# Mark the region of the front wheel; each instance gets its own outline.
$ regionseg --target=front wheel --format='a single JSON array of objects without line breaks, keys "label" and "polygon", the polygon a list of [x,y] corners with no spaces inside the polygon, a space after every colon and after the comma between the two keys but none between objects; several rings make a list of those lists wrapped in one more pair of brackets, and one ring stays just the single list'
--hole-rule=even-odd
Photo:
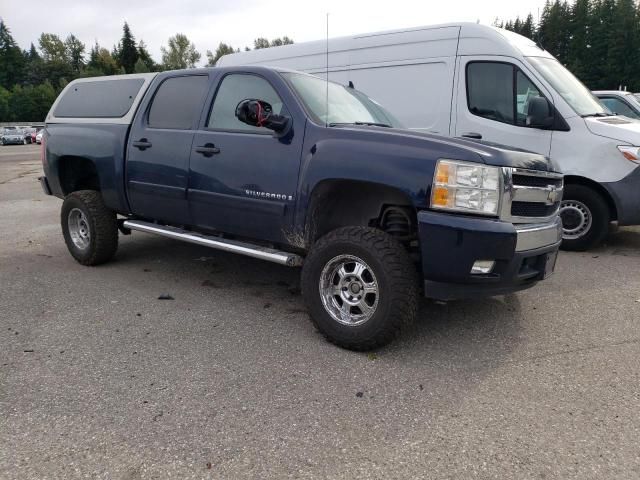
[{"label": "front wheel", "polygon": [[564,197],[561,203],[559,214],[563,223],[563,234],[562,249],[573,251],[584,251],[594,247],[601,243],[607,235],[610,219],[610,213],[606,202],[600,194],[586,185],[565,185]]},{"label": "front wheel", "polygon": [[64,239],[70,253],[80,264],[90,266],[107,262],[114,256],[118,245],[118,232],[116,214],[104,205],[100,192],[87,190],[73,192],[67,196],[63,203],[61,213],[61,223]]},{"label": "front wheel", "polygon": [[302,274],[302,292],[313,322],[321,333],[330,341],[341,347],[354,350],[368,350],[382,346],[390,342],[403,326],[413,321],[417,313],[418,299],[418,284],[416,270],[404,247],[389,235],[376,229],[363,227],[345,227],[333,231],[320,239],[312,248],[304,263]]}]

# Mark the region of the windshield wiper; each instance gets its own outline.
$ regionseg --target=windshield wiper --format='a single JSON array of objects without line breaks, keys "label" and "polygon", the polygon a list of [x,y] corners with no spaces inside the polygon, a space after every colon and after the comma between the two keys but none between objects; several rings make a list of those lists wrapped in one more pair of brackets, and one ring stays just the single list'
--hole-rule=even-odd
[{"label": "windshield wiper", "polygon": [[369,126],[376,126],[381,127],[392,128],[392,125],[384,123],[372,122],[357,121],[355,122],[342,122],[330,123],[329,126],[332,127],[336,126],[353,125],[357,125],[362,126],[360,125]]}]

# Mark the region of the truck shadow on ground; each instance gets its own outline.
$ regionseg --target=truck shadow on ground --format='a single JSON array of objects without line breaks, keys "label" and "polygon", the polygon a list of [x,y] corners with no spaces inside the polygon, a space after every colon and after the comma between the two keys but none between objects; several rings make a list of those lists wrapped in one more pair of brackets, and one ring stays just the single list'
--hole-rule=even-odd
[{"label": "truck shadow on ground", "polygon": [[[189,289],[212,289],[217,294],[226,294],[243,298],[246,307],[253,309],[257,320],[268,309],[278,316],[277,322],[282,324],[282,329],[290,329],[299,342],[324,341],[319,333],[313,330],[302,298],[299,284],[300,270],[285,267],[254,259],[175,241],[159,238],[138,238],[134,241],[125,243],[118,253],[116,265],[134,264],[164,277],[170,282],[177,281]],[[405,329],[393,343],[377,352],[386,356],[425,356],[426,361],[435,350],[440,361],[457,363],[499,358],[500,351],[507,355],[521,339],[521,323],[524,317],[518,294],[501,297],[439,304],[422,298],[416,323]],[[314,339],[305,338],[311,333]]]}]

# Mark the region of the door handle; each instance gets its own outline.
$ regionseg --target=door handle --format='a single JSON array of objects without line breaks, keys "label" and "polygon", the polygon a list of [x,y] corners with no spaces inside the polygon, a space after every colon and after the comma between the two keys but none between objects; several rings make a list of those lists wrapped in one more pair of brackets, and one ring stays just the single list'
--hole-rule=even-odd
[{"label": "door handle", "polygon": [[214,144],[210,143],[206,143],[205,145],[196,147],[195,150],[196,152],[201,154],[206,157],[211,157],[215,154],[216,154],[220,153],[220,149],[216,147],[215,146]]},{"label": "door handle", "polygon": [[141,140],[135,141],[132,142],[132,146],[139,149],[139,150],[143,151],[146,149],[151,147],[153,145],[149,142],[148,142],[146,138],[142,138]]},{"label": "door handle", "polygon": [[466,132],[461,135],[462,137],[474,139],[478,139],[478,140],[482,139],[482,135],[480,133],[472,132]]}]

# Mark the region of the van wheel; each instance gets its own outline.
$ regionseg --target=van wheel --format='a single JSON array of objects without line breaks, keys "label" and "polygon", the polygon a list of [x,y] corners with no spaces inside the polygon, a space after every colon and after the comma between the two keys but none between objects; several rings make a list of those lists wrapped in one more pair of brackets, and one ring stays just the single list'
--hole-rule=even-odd
[{"label": "van wheel", "polygon": [[560,248],[571,251],[583,251],[588,250],[600,244],[607,235],[610,218],[609,208],[601,195],[586,185],[565,185],[564,197],[561,204],[559,213],[563,223],[563,240]]},{"label": "van wheel", "polygon": [[74,192],[67,196],[63,203],[61,213],[61,224],[65,242],[70,253],[80,264],[90,266],[101,264],[110,260],[115,254],[118,244],[118,232],[116,214],[104,205],[100,192],[88,190]]},{"label": "van wheel", "polygon": [[331,342],[343,348],[354,350],[368,350],[382,346],[390,342],[403,326],[413,321],[417,313],[418,299],[418,285],[416,269],[404,247],[389,235],[376,229],[363,227],[345,227],[333,231],[320,239],[312,248],[304,263],[302,274],[302,292],[313,322],[320,332]]}]

